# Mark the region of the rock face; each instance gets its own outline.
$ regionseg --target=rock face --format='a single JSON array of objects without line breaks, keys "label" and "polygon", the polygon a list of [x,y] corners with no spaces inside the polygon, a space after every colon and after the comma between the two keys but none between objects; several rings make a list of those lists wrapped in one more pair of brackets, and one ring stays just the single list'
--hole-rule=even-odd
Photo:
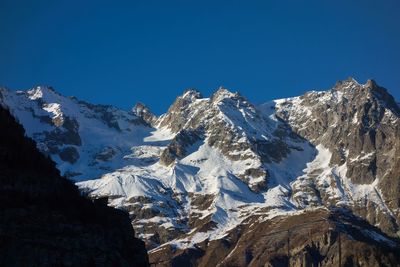
[{"label": "rock face", "polygon": [[180,130],[176,135],[170,143],[164,150],[161,155],[160,159],[160,163],[167,166],[171,165],[176,159],[181,159],[187,155],[187,149],[194,144],[202,139],[202,135],[199,131],[193,130]]},{"label": "rock face", "polygon": [[[391,95],[383,88],[378,86],[374,81],[370,80],[364,85],[359,84],[352,78],[345,81],[338,82],[332,90],[324,92],[310,92],[298,98],[285,99],[278,101],[276,106],[278,116],[287,121],[296,133],[305,138],[315,145],[322,145],[331,152],[330,165],[342,168],[346,177],[356,186],[364,187],[364,195],[351,192],[352,188],[343,188],[349,191],[349,196],[355,202],[351,205],[355,212],[360,214],[374,224],[379,224],[387,233],[394,234],[399,231],[398,224],[400,220],[399,206],[400,202],[400,195],[394,191],[398,187],[400,170],[398,170],[400,145],[400,109]],[[377,198],[385,200],[383,205],[389,207],[379,212],[374,208],[376,204],[367,197],[371,194],[375,194]],[[327,194],[322,201],[336,205],[339,200]],[[371,185],[370,190],[365,190],[366,185]]]},{"label": "rock face", "polygon": [[[272,101],[258,106],[252,104],[242,95],[220,88],[208,98],[193,90],[188,90],[176,99],[167,112],[159,117],[154,116],[146,106],[138,104],[130,113],[106,106],[99,107],[71,98],[60,97],[59,101],[38,100],[35,90],[17,93],[2,89],[3,101],[27,129],[27,134],[48,147],[55,147],[54,152],[48,154],[55,159],[60,170],[69,173],[83,192],[93,198],[108,197],[109,205],[129,212],[132,224],[136,232],[150,250],[150,261],[168,265],[233,266],[283,266],[289,261],[284,246],[277,246],[271,241],[285,243],[284,235],[267,242],[260,236],[265,232],[271,232],[294,227],[299,222],[308,222],[307,217],[321,216],[331,221],[329,228],[313,228],[315,235],[302,240],[303,228],[294,231],[293,248],[290,260],[296,266],[336,265],[338,258],[334,252],[339,238],[331,228],[340,229],[344,248],[342,261],[351,266],[398,265],[397,251],[400,220],[399,216],[400,164],[399,133],[400,122],[398,105],[388,92],[372,81],[361,85],[352,78],[338,83],[330,90],[319,92],[309,92],[302,96]],[[69,120],[78,122],[78,138],[66,138],[61,134],[70,130],[55,132]],[[66,103],[85,103],[75,109],[79,114],[69,113]],[[50,116],[47,110],[56,110],[57,106],[64,115]],[[33,113],[34,127],[24,116]],[[46,136],[45,132],[54,132],[54,136]],[[74,123],[70,122],[69,129],[74,129]],[[89,167],[87,173],[84,167],[87,162]],[[76,147],[76,152],[67,147]],[[51,124],[51,130],[44,128]],[[85,180],[92,177],[101,179]]]},{"label": "rock face", "polygon": [[148,107],[143,104],[139,102],[132,108],[133,115],[134,114],[138,117],[144,119],[142,120],[152,126],[156,121],[157,120],[157,116],[156,116],[152,113]]},{"label": "rock face", "polygon": [[252,161],[252,163],[242,167],[241,173],[234,173],[254,191],[265,190],[268,182],[268,173],[265,169],[264,164],[279,161],[291,152],[288,142],[296,142],[298,138],[284,130],[284,125],[272,120],[261,113],[239,93],[233,93],[221,87],[209,98],[202,98],[201,94],[194,90],[186,90],[182,96],[178,97],[166,114],[160,117],[157,123],[159,127],[166,128],[177,135],[163,154],[162,161],[168,165],[172,163],[174,157],[182,158],[187,155],[181,148],[190,146],[201,140],[211,147],[217,150],[231,161]]},{"label": "rock face", "polygon": [[4,108],[0,107],[0,123],[1,127],[0,138],[0,266],[149,266],[147,253],[143,242],[135,237],[127,215],[120,211],[108,207],[104,204],[96,204],[81,196],[76,186],[66,179],[61,177],[53,162],[47,157],[37,151],[35,143],[30,139],[24,137],[24,130]]}]

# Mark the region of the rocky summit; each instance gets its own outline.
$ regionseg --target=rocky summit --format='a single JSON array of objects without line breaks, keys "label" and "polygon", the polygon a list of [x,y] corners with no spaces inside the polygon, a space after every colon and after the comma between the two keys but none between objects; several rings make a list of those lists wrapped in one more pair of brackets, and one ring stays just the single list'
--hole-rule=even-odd
[{"label": "rocky summit", "polygon": [[242,95],[221,87],[208,97],[193,89],[187,90],[175,100],[166,113],[158,117],[143,103],[136,104],[129,112],[110,106],[91,104],[73,97],[66,97],[47,87],[39,87],[26,91],[0,90],[0,101],[24,127],[27,135],[35,140],[39,149],[54,160],[62,174],[76,182],[82,193],[94,199],[108,197],[108,205],[128,212],[137,236],[146,242],[151,262],[164,266],[336,266],[340,263],[347,266],[400,266],[400,208],[400,108],[390,93],[371,79],[362,85],[350,77],[326,91],[310,91],[301,96],[270,101],[256,106]]}]

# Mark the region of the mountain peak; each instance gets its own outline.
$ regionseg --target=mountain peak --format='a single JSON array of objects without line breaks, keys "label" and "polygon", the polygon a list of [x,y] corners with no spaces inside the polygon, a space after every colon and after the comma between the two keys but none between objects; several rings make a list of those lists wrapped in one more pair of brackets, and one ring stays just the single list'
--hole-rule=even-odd
[{"label": "mountain peak", "polygon": [[132,111],[135,115],[140,116],[144,113],[146,113],[150,112],[150,109],[144,104],[140,102],[137,102],[132,109]]},{"label": "mountain peak", "polygon": [[376,81],[372,79],[368,79],[365,84],[358,83],[355,79],[351,77],[343,81],[338,81],[331,91],[336,92],[344,93],[344,95],[350,96],[353,98],[363,99],[368,102],[369,97],[371,97],[378,100],[388,108],[396,114],[400,114],[400,109],[398,105],[392,95],[384,88],[378,85]]},{"label": "mountain peak", "polygon": [[194,89],[189,88],[191,89],[186,89],[181,97],[182,98],[184,99],[188,99],[192,100],[199,99],[203,97],[201,93],[198,90]]},{"label": "mountain peak", "polygon": [[362,86],[365,88],[369,90],[373,96],[384,103],[385,107],[390,109],[393,112],[398,115],[400,115],[400,108],[393,96],[383,87],[379,86],[374,80],[370,79]]},{"label": "mountain peak", "polygon": [[54,89],[54,88],[47,86],[36,86],[36,87],[32,89],[27,91],[28,97],[32,100],[42,99],[47,100],[54,98],[54,96],[58,96],[59,95]]},{"label": "mountain peak", "polygon": [[226,87],[220,86],[213,94],[211,98],[212,100],[212,102],[218,102],[224,99],[229,98],[236,98],[240,96],[241,95],[237,92],[234,92],[234,93],[225,88]]},{"label": "mountain peak", "polygon": [[132,113],[138,117],[142,118],[145,122],[151,125],[155,122],[157,118],[151,111],[147,106],[140,102],[137,102],[133,108],[131,109]]},{"label": "mountain peak", "polygon": [[357,80],[352,77],[350,77],[345,80],[341,80],[337,81],[333,89],[338,91],[341,90],[342,90],[357,86],[361,86],[360,85]]},{"label": "mountain peak", "polygon": [[379,87],[375,80],[371,79],[368,79],[366,83],[364,85],[365,87],[374,88]]},{"label": "mountain peak", "polygon": [[174,102],[170,107],[167,113],[173,112],[182,109],[184,109],[196,100],[202,98],[202,96],[200,92],[194,89],[188,89],[184,91],[184,93],[180,96],[178,96]]},{"label": "mountain peak", "polygon": [[368,99],[368,96],[371,96],[376,99],[380,101],[380,103],[385,105],[385,107],[389,109],[396,114],[400,114],[400,109],[392,95],[384,88],[379,85],[376,81],[372,79],[368,79],[365,84],[361,84],[357,82],[354,78],[349,78],[346,80],[341,82],[334,87],[334,90],[346,92],[350,94],[355,94],[356,97]]}]

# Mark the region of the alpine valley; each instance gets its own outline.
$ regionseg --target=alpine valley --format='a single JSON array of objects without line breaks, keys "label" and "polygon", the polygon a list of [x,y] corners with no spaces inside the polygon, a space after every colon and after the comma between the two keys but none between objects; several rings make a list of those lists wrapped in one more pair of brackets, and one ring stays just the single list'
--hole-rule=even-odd
[{"label": "alpine valley", "polygon": [[[197,90],[187,90],[177,98],[165,114],[156,117],[145,104],[138,103],[129,112],[112,106],[91,104],[73,97],[65,97],[49,87],[37,87],[26,91],[0,90],[0,103],[23,125],[27,136],[35,140],[40,151],[51,157],[62,174],[75,182],[83,194],[94,199],[107,197],[108,205],[128,212],[137,237],[145,241],[151,263],[164,266],[338,266],[339,261],[348,266],[400,266],[400,106],[388,92],[370,79],[364,85],[351,78],[338,82],[329,90],[308,92],[301,96],[276,100],[257,105],[251,103],[243,96],[221,87],[208,97],[204,97]],[[290,231],[290,250],[288,254],[287,240]]]}]

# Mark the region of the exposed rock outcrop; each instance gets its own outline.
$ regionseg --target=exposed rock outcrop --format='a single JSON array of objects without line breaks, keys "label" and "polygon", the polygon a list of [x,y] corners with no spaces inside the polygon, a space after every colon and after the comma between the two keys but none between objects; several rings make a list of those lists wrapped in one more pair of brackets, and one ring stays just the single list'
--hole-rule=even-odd
[{"label": "exposed rock outcrop", "polygon": [[[221,152],[224,156],[233,161],[252,161],[257,163],[235,174],[241,179],[254,191],[258,192],[266,189],[268,182],[268,172],[263,164],[280,161],[289,154],[292,148],[288,146],[287,141],[296,139],[290,130],[285,129],[284,124],[274,121],[264,115],[253,105],[248,100],[238,93],[233,93],[221,87],[209,98],[203,98],[200,93],[194,90],[186,90],[183,95],[178,97],[167,113],[159,118],[158,125],[169,129],[178,136],[187,135],[186,132],[196,132],[205,143]],[[169,147],[163,153],[162,161],[168,165],[176,158],[174,151]],[[175,138],[170,145],[177,148]]]},{"label": "exposed rock outcrop", "polygon": [[154,126],[155,122],[156,124],[157,116],[153,114],[149,108],[142,103],[139,102],[135,104],[135,105],[132,109],[133,115],[134,113],[137,117],[141,118],[147,123],[151,126]]},{"label": "exposed rock outcrop", "polygon": [[310,141],[315,145],[322,145],[330,150],[332,154],[330,161],[331,166],[346,166],[346,175],[354,184],[365,185],[370,185],[375,188],[376,193],[391,210],[367,209],[372,205],[367,198],[361,199],[356,199],[356,212],[374,224],[379,224],[388,233],[395,235],[399,231],[400,215],[399,211],[400,195],[392,188],[398,188],[400,181],[398,165],[400,160],[399,154],[400,148],[400,109],[391,95],[383,88],[377,85],[373,80],[369,80],[363,85],[350,78],[347,80],[338,82],[332,90],[320,92],[310,92],[300,97],[281,100],[277,101],[277,113],[283,120],[287,121],[296,133]]},{"label": "exposed rock outcrop", "polygon": [[171,165],[176,159],[180,159],[187,155],[187,150],[189,147],[202,139],[202,133],[198,131],[188,130],[182,130],[176,134],[176,135],[167,147],[162,153],[160,157],[160,162],[167,166]]}]

